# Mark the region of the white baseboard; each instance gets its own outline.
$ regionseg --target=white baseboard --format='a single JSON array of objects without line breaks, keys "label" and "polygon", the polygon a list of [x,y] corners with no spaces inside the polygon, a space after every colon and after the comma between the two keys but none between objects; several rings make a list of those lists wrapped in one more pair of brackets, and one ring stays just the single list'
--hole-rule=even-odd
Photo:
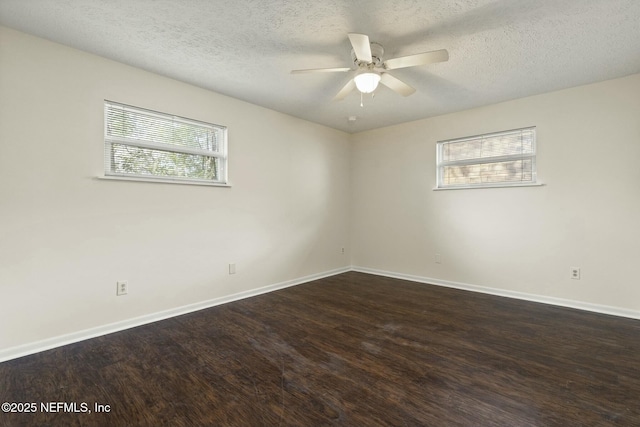
[{"label": "white baseboard", "polygon": [[352,271],[394,278],[416,282],[446,287],[476,292],[511,298],[577,309],[604,314],[635,319],[640,319],[640,311],[633,310],[566,299],[544,296],[481,286],[463,283],[448,281],[432,278],[387,271],[363,267],[352,266]]},{"label": "white baseboard", "polygon": [[88,339],[97,337],[166,319],[231,302],[267,293],[350,271],[351,267],[345,267],[286,281],[251,290],[241,292],[230,295],[175,308],[134,318],[108,324],[42,340],[35,342],[0,350],[0,362],[10,360]]},{"label": "white baseboard", "polygon": [[640,319],[640,312],[622,308],[538,295],[468,284],[375,269],[365,267],[351,266],[332,270],[266,286],[259,288],[171,309],[63,335],[35,342],[0,350],[0,362],[10,360],[88,339],[97,337],[166,319],[227,303],[271,292],[347,272],[353,271],[440,286],[494,295],[576,309],[634,319]]}]

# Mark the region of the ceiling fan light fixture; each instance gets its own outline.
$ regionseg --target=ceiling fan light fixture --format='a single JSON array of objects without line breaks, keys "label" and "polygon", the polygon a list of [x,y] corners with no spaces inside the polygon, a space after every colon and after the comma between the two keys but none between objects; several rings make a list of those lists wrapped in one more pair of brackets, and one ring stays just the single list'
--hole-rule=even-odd
[{"label": "ceiling fan light fixture", "polygon": [[381,78],[380,74],[374,72],[366,71],[368,72],[361,73],[355,76],[354,80],[356,86],[359,91],[366,94],[372,92],[376,89]]}]

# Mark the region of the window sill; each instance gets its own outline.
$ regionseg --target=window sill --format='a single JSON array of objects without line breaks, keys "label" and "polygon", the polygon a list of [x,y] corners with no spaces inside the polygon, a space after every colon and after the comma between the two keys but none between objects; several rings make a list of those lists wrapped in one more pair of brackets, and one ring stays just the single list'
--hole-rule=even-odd
[{"label": "window sill", "polygon": [[113,181],[127,181],[149,183],[177,184],[184,185],[206,186],[213,187],[226,187],[230,188],[232,186],[227,183],[214,183],[194,181],[182,180],[176,180],[164,178],[140,178],[136,177],[114,176],[98,176],[94,179]]},{"label": "window sill", "polygon": [[544,183],[528,183],[526,184],[517,184],[501,185],[503,184],[495,185],[469,186],[443,187],[445,188],[433,188],[433,191],[457,190],[480,189],[508,188],[521,187],[537,187],[544,186]]}]

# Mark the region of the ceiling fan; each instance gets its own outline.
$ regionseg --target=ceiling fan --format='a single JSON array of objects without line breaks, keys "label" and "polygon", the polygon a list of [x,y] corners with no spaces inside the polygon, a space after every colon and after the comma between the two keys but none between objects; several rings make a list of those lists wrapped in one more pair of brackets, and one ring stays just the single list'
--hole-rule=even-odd
[{"label": "ceiling fan", "polygon": [[414,93],[415,89],[387,72],[391,70],[447,61],[449,57],[447,50],[443,49],[390,59],[383,61],[384,47],[378,43],[370,42],[369,37],[363,34],[349,33],[348,35],[352,48],[351,54],[354,67],[309,69],[295,70],[291,71],[292,74],[309,73],[352,72],[353,76],[345,86],[335,95],[334,100],[343,100],[355,87],[362,93],[370,93],[374,91],[380,82],[402,96],[408,96]]}]

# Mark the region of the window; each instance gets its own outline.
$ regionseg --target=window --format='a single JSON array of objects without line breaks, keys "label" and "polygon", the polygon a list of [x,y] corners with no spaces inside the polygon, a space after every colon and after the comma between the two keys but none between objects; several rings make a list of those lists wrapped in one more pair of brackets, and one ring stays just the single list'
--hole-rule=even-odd
[{"label": "window", "polygon": [[536,138],[535,127],[526,128],[482,135],[442,141],[437,142],[437,189],[462,188],[476,188],[533,185],[537,185],[536,170]]},{"label": "window", "polygon": [[118,178],[217,185],[225,185],[227,180],[227,131],[225,127],[138,108],[105,100],[104,108],[105,120],[105,176]]}]

